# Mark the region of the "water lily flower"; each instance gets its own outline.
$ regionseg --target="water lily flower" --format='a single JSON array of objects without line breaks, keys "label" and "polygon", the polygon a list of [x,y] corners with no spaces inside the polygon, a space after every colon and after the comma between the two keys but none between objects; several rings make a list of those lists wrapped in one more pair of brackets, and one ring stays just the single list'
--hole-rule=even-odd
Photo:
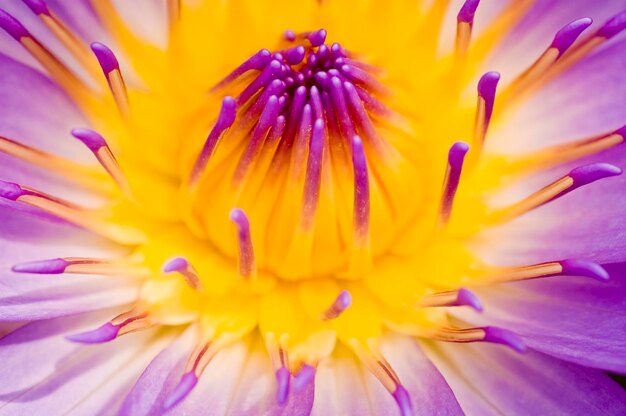
[{"label": "water lily flower", "polygon": [[625,202],[626,130],[626,1],[536,0],[133,0],[1,0],[0,9],[0,249],[3,270],[0,276],[0,415],[351,415],[626,414],[626,393],[609,374],[626,373],[626,241]]}]

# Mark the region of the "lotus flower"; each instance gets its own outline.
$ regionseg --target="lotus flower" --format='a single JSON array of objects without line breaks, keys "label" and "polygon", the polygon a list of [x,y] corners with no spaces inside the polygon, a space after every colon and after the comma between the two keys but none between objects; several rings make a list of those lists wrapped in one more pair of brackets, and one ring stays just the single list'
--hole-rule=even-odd
[{"label": "lotus flower", "polygon": [[0,415],[279,415],[626,414],[626,393],[608,374],[626,373],[626,262],[625,181],[619,176],[625,163],[626,57],[624,0],[462,0],[356,0],[133,0],[5,0],[0,2],[0,159],[1,235],[0,348]]}]

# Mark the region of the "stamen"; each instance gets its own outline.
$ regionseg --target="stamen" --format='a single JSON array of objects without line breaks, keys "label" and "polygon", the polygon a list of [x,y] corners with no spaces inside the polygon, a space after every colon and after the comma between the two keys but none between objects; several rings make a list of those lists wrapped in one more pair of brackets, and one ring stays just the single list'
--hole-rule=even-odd
[{"label": "stamen", "polygon": [[457,16],[456,46],[455,53],[457,59],[464,59],[467,53],[469,47],[475,14],[481,0],[465,0]]},{"label": "stamen", "polygon": [[125,82],[120,69],[118,61],[113,52],[108,47],[103,44],[98,42],[91,43],[91,48],[101,67],[110,89],[121,115],[127,119],[130,110],[128,96]]},{"label": "stamen", "polygon": [[533,162],[546,163],[554,162],[563,163],[567,161],[581,159],[586,156],[600,152],[623,143],[626,138],[626,125],[614,131],[597,136],[543,149],[524,158]]},{"label": "stamen", "polygon": [[493,112],[495,100],[496,90],[500,78],[500,74],[496,72],[488,72],[482,76],[478,84],[478,99],[475,119],[474,142],[480,150],[484,145],[485,140]]},{"label": "stamen", "polygon": [[619,175],[623,172],[616,166],[604,163],[596,163],[573,169],[570,173],[519,202],[508,207],[493,211],[488,217],[488,220],[493,223],[497,223],[507,221],[517,217],[529,211],[561,197],[571,192],[580,187],[594,182],[598,180]]},{"label": "stamen", "polygon": [[13,272],[20,273],[45,274],[49,275],[64,274],[103,275],[131,277],[132,276],[143,277],[150,274],[150,269],[137,264],[121,260],[101,259],[78,257],[65,257],[27,262],[14,265],[11,269]]},{"label": "stamen", "polygon": [[101,183],[106,177],[95,172],[88,166],[81,165],[74,162],[23,144],[8,138],[0,136],[0,152],[1,152],[51,172],[61,175],[66,178],[99,190],[110,190]]},{"label": "stamen", "polygon": [[117,161],[110,148],[103,137],[98,133],[92,130],[86,129],[74,129],[70,132],[73,136],[83,142],[92,152],[96,158],[124,194],[129,198],[133,199],[131,188],[126,177],[122,171]]},{"label": "stamen", "polygon": [[93,344],[109,342],[125,334],[150,328],[154,325],[147,312],[135,308],[119,315],[109,322],[94,330],[67,336],[66,339],[72,342],[84,344]]},{"label": "stamen", "polygon": [[0,8],[0,27],[4,30],[24,47],[45,69],[58,84],[69,94],[74,96],[74,98],[85,99],[88,95],[86,88],[76,76],[53,54],[44,46],[16,19],[5,11]]},{"label": "stamen", "polygon": [[233,177],[233,185],[236,186],[240,185],[251,171],[254,162],[262,149],[263,143],[269,131],[274,124],[282,109],[277,96],[271,96],[268,100],[256,126],[251,136],[249,143],[240,160]]},{"label": "stamen", "polygon": [[327,32],[324,28],[316,31],[308,32],[297,34],[291,30],[284,31],[284,39],[290,42],[293,42],[306,40],[311,47],[318,47],[324,44],[327,36]]},{"label": "stamen", "polygon": [[115,242],[126,245],[135,245],[140,244],[145,241],[146,237],[139,230],[106,222],[94,216],[80,208],[68,202],[19,185],[14,183],[0,181],[0,198],[8,199],[14,201],[23,203],[41,210],[69,222],[85,228],[110,239]]},{"label": "stamen", "polygon": [[306,232],[311,230],[314,224],[320,194],[322,167],[324,152],[325,137],[326,133],[323,119],[317,119],[314,125],[310,143],[305,180],[301,221],[301,227]]},{"label": "stamen", "polygon": [[283,405],[287,402],[290,391],[291,378],[291,374],[289,370],[288,354],[285,346],[288,338],[288,335],[283,335],[277,342],[275,334],[269,332],[265,334],[266,347],[273,365],[277,382],[277,401],[279,405]]},{"label": "stamen", "polygon": [[256,264],[254,251],[251,237],[249,221],[244,211],[235,207],[230,213],[230,218],[235,224],[237,228],[238,252],[238,268],[240,276],[245,279],[250,279],[256,277]]},{"label": "stamen", "polygon": [[591,18],[582,18],[568,24],[558,31],[549,47],[537,60],[508,87],[505,93],[507,100],[517,96],[546,73],[554,65],[576,40],[592,23]]},{"label": "stamen", "polygon": [[238,106],[241,106],[246,103],[260,90],[265,87],[271,82],[279,76],[283,65],[277,60],[272,60],[263,70],[258,77],[257,77],[250,83],[247,86],[239,95],[236,100]]},{"label": "stamen", "polygon": [[593,34],[566,52],[559,61],[550,75],[552,77],[566,70],[596,49],[626,29],[626,10],[625,10],[607,21]]},{"label": "stamen", "polygon": [[462,343],[483,342],[493,343],[505,345],[518,352],[522,353],[526,351],[526,345],[522,339],[516,334],[508,330],[501,328],[489,326],[483,327],[461,329],[453,328],[439,328],[429,335],[433,339],[448,342]]},{"label": "stamen", "polygon": [[312,382],[314,382],[316,373],[316,367],[308,364],[304,364],[295,376],[292,384],[292,388],[295,393],[299,392],[303,390]]},{"label": "stamen", "polygon": [[443,227],[448,222],[451,215],[454,199],[459,185],[464,159],[466,154],[469,150],[469,145],[463,142],[456,142],[451,147],[448,154],[448,162],[445,175],[439,213],[439,227]]},{"label": "stamen", "polygon": [[460,289],[453,291],[435,293],[422,297],[416,304],[417,307],[442,307],[465,306],[469,306],[479,312],[483,310],[482,304],[476,295],[471,291],[461,287]]},{"label": "stamen", "polygon": [[225,97],[222,102],[221,110],[215,125],[208,136],[202,149],[194,165],[189,178],[188,187],[194,189],[202,175],[218,143],[227,132],[234,122],[237,114],[237,109],[235,100],[231,97]]},{"label": "stamen", "polygon": [[342,290],[339,294],[331,306],[324,311],[320,316],[320,320],[325,321],[332,320],[337,318],[351,305],[352,301],[352,295],[346,290]]},{"label": "stamen", "polygon": [[235,81],[241,76],[247,72],[253,70],[262,70],[269,64],[272,59],[272,53],[266,49],[262,49],[243,63],[217,84],[209,92],[214,93]]},{"label": "stamen", "polygon": [[353,252],[350,259],[350,269],[355,273],[359,274],[367,269],[371,261],[370,254],[370,232],[369,228],[370,214],[370,195],[368,167],[366,157],[360,137],[355,135],[352,139],[352,157],[354,180],[353,226]]},{"label": "stamen", "polygon": [[584,260],[572,259],[567,260],[543,263],[527,266],[504,268],[498,269],[490,276],[490,280],[498,282],[509,281],[515,281],[556,276],[578,276],[591,278],[603,282],[609,280],[609,274],[602,266],[594,262]]},{"label": "stamen", "polygon": [[183,257],[176,257],[166,262],[163,267],[163,273],[171,273],[176,272],[182,275],[190,287],[196,290],[202,290],[203,286],[199,275],[193,266]]},{"label": "stamen", "polygon": [[98,69],[91,58],[89,50],[81,39],[60,19],[48,7],[45,1],[41,0],[22,0],[42,21],[46,26],[57,38],[80,64],[89,71],[92,76],[97,80]]},{"label": "stamen", "polygon": [[368,348],[365,348],[357,339],[353,339],[348,342],[355,353],[360,360],[368,369],[381,383],[385,388],[393,397],[399,407],[402,416],[413,416],[413,411],[410,396],[401,383],[398,376],[391,366],[382,355],[373,341],[368,343]]}]

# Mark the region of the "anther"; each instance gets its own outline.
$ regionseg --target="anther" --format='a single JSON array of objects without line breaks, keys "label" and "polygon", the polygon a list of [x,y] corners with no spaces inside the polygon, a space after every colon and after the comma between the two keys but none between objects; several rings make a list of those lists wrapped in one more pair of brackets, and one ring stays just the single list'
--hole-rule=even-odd
[{"label": "anther", "polygon": [[354,197],[353,212],[354,246],[365,250],[369,246],[370,199],[369,176],[366,156],[364,150],[362,141],[360,137],[355,135],[352,139],[352,159],[354,178]]},{"label": "anther", "polygon": [[352,298],[351,294],[346,290],[342,290],[336,298],[332,305],[327,308],[320,316],[320,320],[325,321],[332,320],[338,318],[352,303]]},{"label": "anther", "polygon": [[316,367],[305,363],[294,377],[292,385],[292,390],[297,393],[305,389],[310,383],[314,382],[316,373]]},{"label": "anther", "polygon": [[4,30],[24,47],[46,70],[58,84],[64,88],[67,93],[78,99],[85,99],[88,95],[86,88],[76,76],[52,53],[44,46],[16,19],[4,10],[0,9],[0,27]]},{"label": "anther", "polygon": [[119,315],[109,322],[94,330],[67,336],[66,339],[75,343],[88,344],[95,344],[109,342],[125,334],[146,329],[151,327],[155,324],[151,321],[148,313],[136,308]]},{"label": "anther", "polygon": [[514,281],[559,276],[578,276],[591,278],[603,282],[609,280],[609,274],[602,266],[594,262],[576,259],[566,260],[542,263],[526,266],[496,269],[491,275],[490,280],[498,282],[507,281]]},{"label": "anther", "polygon": [[466,328],[462,329],[454,328],[440,328],[434,331],[429,337],[440,341],[460,343],[486,342],[504,345],[512,349],[517,352],[522,353],[526,351],[526,345],[522,339],[515,333],[505,329],[497,327],[487,326],[488,327]]},{"label": "anther", "polygon": [[124,79],[121,72],[118,61],[115,55],[108,47],[103,44],[98,42],[91,43],[91,48],[99,63],[109,86],[111,92],[117,105],[118,109],[123,117],[128,117],[130,109],[129,104],[128,95]]},{"label": "anther", "polygon": [[420,307],[445,307],[464,306],[468,306],[480,312],[483,310],[482,304],[474,292],[464,288],[460,288],[460,289],[453,291],[434,293],[423,297],[417,302],[415,306]]},{"label": "anther", "polygon": [[209,91],[214,93],[218,90],[230,84],[247,72],[253,70],[262,70],[269,64],[272,59],[272,53],[266,49],[262,49],[243,63],[217,84]]},{"label": "anther", "polygon": [[469,47],[475,14],[481,0],[465,0],[457,16],[456,48],[455,52],[457,59],[463,59],[466,55]]},{"label": "anther", "polygon": [[517,217],[529,211],[561,197],[571,192],[580,187],[594,182],[598,180],[620,175],[623,170],[613,165],[605,163],[595,163],[573,169],[570,173],[531,195],[523,200],[511,206],[494,211],[490,214],[488,219],[492,222],[498,222],[507,221]]},{"label": "anther", "polygon": [[118,186],[123,193],[133,200],[131,188],[127,180],[110,148],[103,137],[98,133],[92,130],[82,129],[72,129],[71,134],[85,144],[92,152],[96,158]]},{"label": "anther", "polygon": [[236,226],[237,230],[238,262],[239,275],[245,279],[250,279],[256,277],[256,262],[248,218],[243,210],[236,208],[230,211],[230,218]]},{"label": "anther", "polygon": [[324,150],[325,138],[325,128],[323,120],[320,118],[315,121],[309,147],[309,152],[305,177],[301,223],[303,230],[310,231],[314,224],[316,210],[319,201]]},{"label": "anther", "polygon": [[189,262],[186,258],[182,257],[177,257],[170,260],[165,263],[162,269],[164,273],[171,273],[176,272],[180,274],[185,280],[190,287],[196,290],[202,290],[203,286],[199,275],[193,266]]},{"label": "anther", "polygon": [[222,102],[220,113],[214,127],[208,136],[202,149],[193,167],[189,179],[188,186],[193,189],[201,177],[218,143],[227,132],[234,122],[237,114],[237,108],[235,100],[231,97],[225,97]]},{"label": "anther", "polygon": [[496,89],[500,78],[500,74],[496,72],[488,72],[483,75],[479,81],[477,89],[478,91],[478,98],[475,119],[474,138],[474,142],[478,147],[479,149],[483,147],[493,112],[496,94]]},{"label": "anther", "polygon": [[145,241],[145,235],[136,229],[117,225],[103,221],[97,218],[79,207],[66,201],[14,183],[0,181],[0,198],[8,199],[14,201],[26,204],[69,222],[85,228],[121,244],[130,245],[136,245]]},{"label": "anther", "polygon": [[128,261],[120,260],[102,259],[78,257],[65,257],[27,262],[14,265],[11,270],[17,273],[24,273],[54,275],[61,274],[102,275],[132,277],[130,276],[143,277],[149,275],[150,271],[149,269],[138,264],[132,263]]},{"label": "anther", "polygon": [[456,142],[451,147],[448,154],[448,162],[445,175],[440,206],[438,224],[440,228],[448,222],[451,215],[455,197],[459,184],[465,156],[469,150],[469,145],[463,142]]}]

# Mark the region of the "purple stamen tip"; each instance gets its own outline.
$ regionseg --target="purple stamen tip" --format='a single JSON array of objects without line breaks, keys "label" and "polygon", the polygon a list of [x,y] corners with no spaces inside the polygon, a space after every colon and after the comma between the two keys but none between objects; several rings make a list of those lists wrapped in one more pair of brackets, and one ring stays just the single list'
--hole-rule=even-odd
[{"label": "purple stamen tip", "polygon": [[109,322],[108,322],[100,327],[94,330],[67,336],[66,339],[72,342],[84,344],[92,344],[103,343],[111,341],[115,339],[119,333],[120,327]]},{"label": "purple stamen tip", "polygon": [[0,9],[0,27],[7,32],[10,36],[19,41],[23,37],[27,37],[31,35],[24,26],[16,19],[11,15],[4,10]]},{"label": "purple stamen tip", "polygon": [[352,303],[352,297],[349,291],[345,290],[341,291],[336,300],[336,305],[343,310],[347,309]]},{"label": "purple stamen tip", "polygon": [[71,131],[71,135],[83,142],[91,151],[96,152],[101,148],[106,145],[105,139],[98,133],[92,130],[88,129],[80,128],[76,128]]},{"label": "purple stamen tip", "polygon": [[19,185],[11,182],[0,181],[0,197],[6,199],[10,200],[15,201],[20,197],[28,193],[22,189]]},{"label": "purple stamen tip", "polygon": [[483,339],[486,342],[495,343],[505,345],[520,353],[524,353],[527,349],[526,345],[522,339],[516,334],[511,331],[501,328],[488,326],[483,328],[485,335]]},{"label": "purple stamen tip", "polygon": [[480,0],[465,0],[465,1],[460,10],[457,16],[457,22],[462,23],[460,22],[469,23],[473,23],[476,11],[479,5]]},{"label": "purple stamen tip", "polygon": [[568,176],[574,180],[573,188],[575,188],[591,183],[604,178],[621,175],[622,170],[616,166],[606,163],[595,163],[576,168],[571,171]]},{"label": "purple stamen tip", "polygon": [[50,15],[47,5],[43,0],[22,0],[31,10],[33,13],[38,14],[43,14]]},{"label": "purple stamen tip", "polygon": [[316,367],[306,364],[301,367],[299,372],[295,375],[292,386],[294,392],[299,392],[306,388],[310,383],[314,381],[316,373]]},{"label": "purple stamen tip", "polygon": [[233,97],[227,96],[222,100],[222,104],[219,116],[216,125],[217,128],[224,129],[229,128],[234,122],[236,117],[237,109],[236,101]]},{"label": "purple stamen tip", "polygon": [[193,371],[187,373],[182,376],[180,381],[177,385],[173,391],[165,401],[163,406],[165,410],[170,410],[182,401],[193,389],[197,385],[198,379]]},{"label": "purple stamen tip", "polygon": [[615,36],[625,29],[626,29],[626,9],[620,13],[609,20],[598,30],[597,35],[609,39]]},{"label": "purple stamen tip", "polygon": [[289,371],[286,367],[280,367],[275,373],[277,381],[277,400],[280,405],[284,405],[287,401],[289,393],[290,387],[290,381],[291,375]]},{"label": "purple stamen tip", "polygon": [[286,30],[283,35],[285,40],[292,42],[296,39],[296,33],[292,30]]},{"label": "purple stamen tip", "polygon": [[576,40],[593,22],[591,18],[583,18],[574,21],[568,24],[558,31],[550,47],[558,49],[559,53],[560,54],[564,53]]},{"label": "purple stamen tip", "polygon": [[484,74],[479,81],[477,89],[479,96],[488,101],[494,101],[497,86],[500,79],[500,73],[491,71]]},{"label": "purple stamen tip", "polygon": [[323,45],[326,39],[327,35],[327,31],[325,29],[321,29],[317,31],[315,31],[310,33],[307,37],[309,41],[313,47],[317,47]]},{"label": "purple stamen tip", "polygon": [[607,271],[600,265],[594,262],[582,260],[571,259],[559,262],[563,269],[561,273],[563,275],[569,275],[587,277],[602,281],[608,281],[610,277]]},{"label": "purple stamen tip", "polygon": [[101,43],[97,42],[93,42],[90,46],[100,65],[105,75],[108,75],[111,71],[119,69],[119,63],[114,53],[105,45]]},{"label": "purple stamen tip", "polygon": [[448,161],[451,167],[455,169],[459,169],[462,167],[465,156],[470,148],[468,144],[464,142],[460,141],[454,143],[451,147],[449,151],[448,157]]},{"label": "purple stamen tip", "polygon": [[461,287],[458,291],[456,305],[461,306],[469,306],[479,312],[483,312],[483,307],[477,295],[473,292],[469,290]]},{"label": "purple stamen tip", "polygon": [[614,133],[619,135],[626,139],[626,125],[625,125],[615,131]]},{"label": "purple stamen tip", "polygon": [[13,272],[20,273],[47,274],[60,274],[64,272],[67,267],[71,263],[61,258],[52,259],[44,260],[22,263],[14,265],[11,269]]},{"label": "purple stamen tip", "polygon": [[306,53],[306,49],[302,45],[289,49],[284,52],[284,57],[289,65],[296,65],[300,63],[304,58]]},{"label": "purple stamen tip", "polygon": [[402,385],[398,384],[395,391],[392,394],[394,398],[400,409],[401,416],[413,416],[413,411],[410,396],[408,392]]},{"label": "purple stamen tip", "polygon": [[189,264],[187,260],[185,258],[181,257],[176,257],[172,259],[171,259],[164,264],[163,269],[162,269],[164,273],[170,273],[175,272],[186,269],[187,268]]},{"label": "purple stamen tip", "polygon": [[243,230],[241,229],[246,229],[246,231],[249,227],[249,222],[247,217],[245,213],[242,209],[237,208],[233,208],[230,212],[230,218],[236,225],[238,229]]}]

